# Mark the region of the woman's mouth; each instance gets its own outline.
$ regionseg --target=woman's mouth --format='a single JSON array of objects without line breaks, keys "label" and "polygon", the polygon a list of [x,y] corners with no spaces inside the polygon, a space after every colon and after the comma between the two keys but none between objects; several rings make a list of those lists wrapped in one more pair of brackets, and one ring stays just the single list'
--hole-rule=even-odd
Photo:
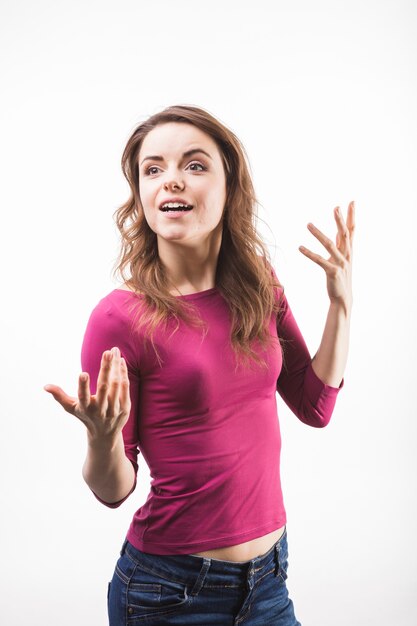
[{"label": "woman's mouth", "polygon": [[193,209],[193,205],[183,204],[179,202],[168,202],[163,205],[160,208],[161,211],[166,214],[167,217],[179,217],[191,212]]},{"label": "woman's mouth", "polygon": [[163,211],[164,215],[169,218],[176,218],[185,216],[190,213],[191,213],[193,209],[168,209],[170,210]]}]

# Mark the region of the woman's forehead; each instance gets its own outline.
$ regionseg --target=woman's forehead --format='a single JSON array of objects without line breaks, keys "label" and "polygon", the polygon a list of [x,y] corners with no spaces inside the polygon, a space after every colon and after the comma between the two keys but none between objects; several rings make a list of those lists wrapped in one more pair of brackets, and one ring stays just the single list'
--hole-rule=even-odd
[{"label": "woman's forehead", "polygon": [[144,138],[140,151],[139,158],[142,159],[146,153],[164,156],[164,153],[175,155],[190,149],[199,147],[203,148],[211,154],[219,150],[212,137],[194,125],[186,123],[170,122],[159,125],[150,131]]}]

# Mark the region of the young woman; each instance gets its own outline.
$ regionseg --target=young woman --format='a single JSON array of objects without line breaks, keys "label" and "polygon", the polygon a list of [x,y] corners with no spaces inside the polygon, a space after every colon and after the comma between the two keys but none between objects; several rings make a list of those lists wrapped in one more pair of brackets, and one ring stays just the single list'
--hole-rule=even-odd
[{"label": "young woman", "polygon": [[276,390],[300,421],[315,428],[327,426],[344,380],[352,300],[351,271],[354,224],[353,201],[349,206],[346,224],[339,209],[334,212],[338,232],[335,244],[311,223],[308,227],[330,254],[328,260],[300,246],[301,252],[325,270],[330,306],[320,347],[312,359],[255,226],[256,200],[245,151],[237,137],[207,111],[192,106],[172,106],[146,120],[134,130],[123,153],[122,167],[131,189],[130,199],[115,212],[122,242],[117,268],[124,282],[100,300],[88,320],[81,352],[82,370],[75,399],[53,384],[44,387],[67,411],[80,419],[87,428],[88,451],[82,475],[97,499],[109,507],[117,507],[135,490],[139,452],[144,456],[152,477],[149,495],[134,515],[108,590],[109,625],[201,625],[294,626],[298,623],[286,586],[288,563],[287,521],[280,481],[280,433],[277,413]]}]

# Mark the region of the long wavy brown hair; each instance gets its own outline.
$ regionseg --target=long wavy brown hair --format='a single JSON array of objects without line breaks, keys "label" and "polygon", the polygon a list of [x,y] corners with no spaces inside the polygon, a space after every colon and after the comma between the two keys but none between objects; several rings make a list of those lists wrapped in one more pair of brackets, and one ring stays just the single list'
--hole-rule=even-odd
[{"label": "long wavy brown hair", "polygon": [[[127,287],[137,294],[138,304],[134,321],[136,330],[145,327],[145,337],[150,338],[160,366],[162,362],[153,340],[154,329],[161,324],[166,326],[169,319],[175,318],[178,326],[180,318],[195,326],[208,330],[190,300],[180,299],[170,293],[165,269],[158,256],[157,237],[146,221],[140,198],[138,156],[144,137],[158,125],[171,122],[192,124],[206,133],[214,140],[222,157],[226,178],[226,199],[222,217],[223,223],[222,237],[215,277],[216,287],[227,303],[231,313],[231,326],[230,339],[236,360],[236,366],[254,361],[265,368],[266,362],[252,349],[256,342],[264,351],[276,338],[269,333],[268,322],[272,314],[278,314],[280,310],[276,289],[283,288],[273,271],[268,250],[256,230],[258,204],[250,173],[249,161],[244,147],[236,135],[206,110],[195,106],[175,105],[153,115],[136,127],[128,140],[121,159],[122,170],[130,188],[130,195],[127,201],[116,210],[113,216],[121,235],[121,248],[112,272],[113,277],[121,276]],[[126,276],[125,269],[128,268],[130,276]],[[282,339],[278,338],[282,348]]]}]

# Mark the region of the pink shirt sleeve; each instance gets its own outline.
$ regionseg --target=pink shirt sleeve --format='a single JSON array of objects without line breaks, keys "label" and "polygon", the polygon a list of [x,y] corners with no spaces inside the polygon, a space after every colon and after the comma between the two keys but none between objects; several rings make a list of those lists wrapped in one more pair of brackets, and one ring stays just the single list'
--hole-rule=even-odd
[{"label": "pink shirt sleeve", "polygon": [[312,368],[312,360],[305,341],[297,324],[285,294],[280,299],[281,310],[278,314],[277,323],[278,336],[286,340],[283,345],[283,366],[277,382],[277,391],[290,409],[302,422],[310,426],[319,428],[324,427],[329,423],[336,401],[337,395],[344,385],[344,377],[338,387],[333,387],[321,381]]},{"label": "pink shirt sleeve", "polygon": [[117,309],[115,304],[101,300],[93,310],[89,318],[82,343],[81,354],[81,363],[82,371],[89,373],[91,395],[96,393],[98,375],[100,370],[102,356],[103,352],[117,346],[121,350],[121,355],[126,361],[130,386],[131,410],[128,420],[123,429],[123,436],[126,456],[132,463],[135,473],[135,481],[132,489],[128,495],[120,501],[112,503],[105,502],[94,494],[99,501],[112,508],[120,506],[134,490],[136,486],[136,479],[138,468],[137,458],[139,454],[137,420],[139,388],[139,373],[136,354],[134,349],[135,343],[130,336],[130,327],[129,322],[124,313]]}]

